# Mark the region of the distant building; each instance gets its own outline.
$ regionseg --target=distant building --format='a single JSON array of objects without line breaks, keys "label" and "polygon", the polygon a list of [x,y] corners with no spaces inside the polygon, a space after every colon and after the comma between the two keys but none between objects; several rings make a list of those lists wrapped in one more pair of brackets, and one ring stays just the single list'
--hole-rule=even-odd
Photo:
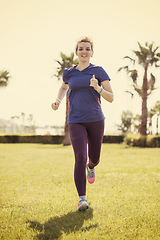
[{"label": "distant building", "polygon": [[13,134],[23,133],[21,134],[26,133],[35,133],[35,126],[23,126],[16,123],[12,121],[3,119],[0,119],[0,133],[3,134],[8,134],[15,133]]},{"label": "distant building", "polygon": [[11,121],[2,119],[0,119],[0,133],[12,133],[12,127],[13,127],[11,123]]},{"label": "distant building", "polygon": [[2,119],[0,119],[0,134],[28,134],[45,135],[63,135],[64,133],[64,126],[49,126],[37,127],[33,125],[29,126],[25,125],[26,126],[20,125],[18,124],[13,121]]}]

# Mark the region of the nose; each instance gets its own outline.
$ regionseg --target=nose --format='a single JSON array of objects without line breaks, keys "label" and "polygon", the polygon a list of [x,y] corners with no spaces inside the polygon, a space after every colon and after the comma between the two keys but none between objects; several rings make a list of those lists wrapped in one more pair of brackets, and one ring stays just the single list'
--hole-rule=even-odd
[{"label": "nose", "polygon": [[85,49],[81,52],[83,53],[86,53],[87,51]]}]

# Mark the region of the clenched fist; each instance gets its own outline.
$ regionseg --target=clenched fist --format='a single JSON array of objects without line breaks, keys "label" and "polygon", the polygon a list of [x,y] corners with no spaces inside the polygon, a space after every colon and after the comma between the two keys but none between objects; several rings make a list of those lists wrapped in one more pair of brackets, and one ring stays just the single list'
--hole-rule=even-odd
[{"label": "clenched fist", "polygon": [[94,88],[97,92],[98,86],[99,88],[98,81],[95,77],[95,76],[94,74],[90,80],[90,86],[94,87]]},{"label": "clenched fist", "polygon": [[51,106],[53,110],[57,110],[59,108],[60,102],[57,102],[57,101],[53,103],[52,102]]}]

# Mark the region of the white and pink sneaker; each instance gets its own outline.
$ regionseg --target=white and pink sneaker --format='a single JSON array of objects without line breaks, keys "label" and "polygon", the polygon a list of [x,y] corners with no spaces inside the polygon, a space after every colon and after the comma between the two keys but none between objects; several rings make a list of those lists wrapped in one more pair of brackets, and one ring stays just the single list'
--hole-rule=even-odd
[{"label": "white and pink sneaker", "polygon": [[89,169],[88,164],[88,162],[86,166],[87,170],[87,179],[90,184],[93,184],[95,180],[95,168],[91,169]]},{"label": "white and pink sneaker", "polygon": [[80,197],[78,204],[78,210],[80,211],[84,211],[88,209],[89,207],[87,200],[85,197]]}]

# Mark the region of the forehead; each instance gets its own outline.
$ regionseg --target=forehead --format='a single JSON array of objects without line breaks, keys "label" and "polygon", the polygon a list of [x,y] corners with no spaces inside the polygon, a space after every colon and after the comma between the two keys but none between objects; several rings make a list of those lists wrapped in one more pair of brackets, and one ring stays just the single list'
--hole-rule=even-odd
[{"label": "forehead", "polygon": [[83,48],[91,48],[91,44],[88,42],[82,42],[78,43],[78,48],[82,47]]}]

